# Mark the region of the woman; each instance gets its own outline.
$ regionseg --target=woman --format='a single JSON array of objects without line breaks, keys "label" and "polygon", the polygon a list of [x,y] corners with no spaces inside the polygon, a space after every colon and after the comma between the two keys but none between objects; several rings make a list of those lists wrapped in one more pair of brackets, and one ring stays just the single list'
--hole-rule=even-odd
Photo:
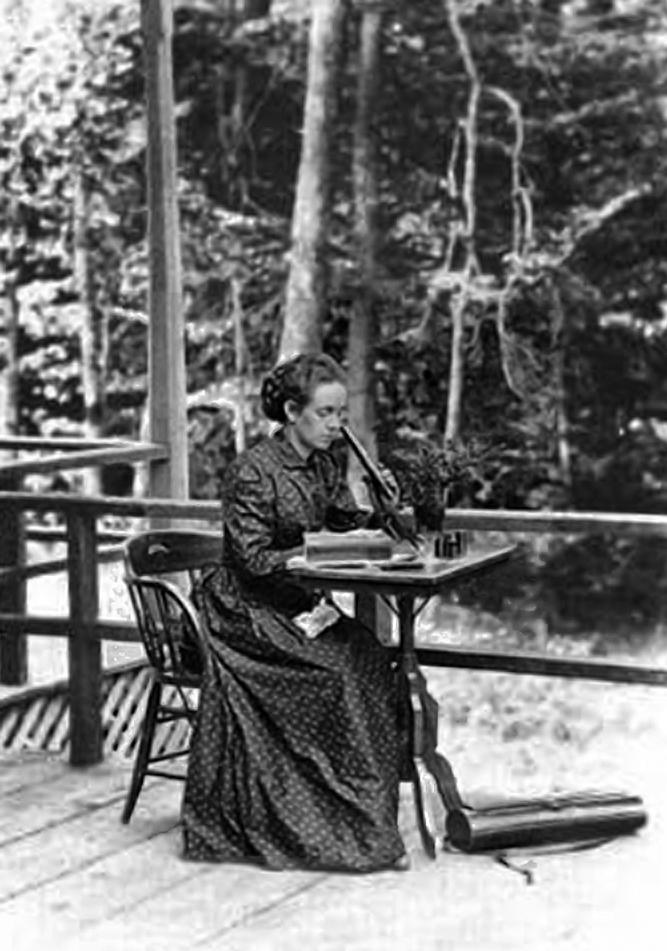
[{"label": "woman", "polygon": [[184,849],[186,858],[217,861],[251,859],[273,868],[307,867],[359,871],[408,867],[397,823],[399,775],[395,680],[386,652],[369,631],[352,619],[335,613],[315,640],[305,635],[302,620],[318,599],[289,578],[285,563],[301,546],[304,532],[325,528],[342,531],[372,525],[372,515],[356,507],[330,448],[339,431],[347,399],[343,371],[330,357],[302,355],[279,366],[262,384],[262,407],[268,418],[283,424],[278,431],[238,457],[226,471],[222,487],[223,545],[222,564],[204,580],[198,602],[210,634],[215,663],[202,688],[198,723],[193,735],[183,807]]}]

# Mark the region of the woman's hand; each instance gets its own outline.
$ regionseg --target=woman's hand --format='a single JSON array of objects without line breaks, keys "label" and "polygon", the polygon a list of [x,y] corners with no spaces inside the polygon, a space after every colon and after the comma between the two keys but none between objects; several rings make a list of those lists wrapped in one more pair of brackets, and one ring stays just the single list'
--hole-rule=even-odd
[{"label": "woman's hand", "polygon": [[[392,471],[385,467],[378,467],[378,471],[386,487],[391,494],[388,500],[392,505],[397,505],[400,497],[401,492],[400,487]],[[369,489],[371,496],[375,495],[377,491],[375,486],[369,476],[364,475],[364,479]]]},{"label": "woman's hand", "polygon": [[385,467],[380,467],[379,471],[387,487],[392,494],[390,500],[392,504],[397,505],[400,497],[401,491],[397,480],[393,472],[389,469]]},{"label": "woman's hand", "polygon": [[293,622],[304,633],[307,638],[311,639],[315,638],[324,631],[333,626],[341,618],[341,613],[332,602],[322,599],[310,612],[304,612],[293,618]]}]

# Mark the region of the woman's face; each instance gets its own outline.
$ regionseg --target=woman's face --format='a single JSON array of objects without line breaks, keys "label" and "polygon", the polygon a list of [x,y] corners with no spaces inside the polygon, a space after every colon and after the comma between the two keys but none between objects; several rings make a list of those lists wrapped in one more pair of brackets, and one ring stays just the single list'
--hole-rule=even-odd
[{"label": "woman's face", "polygon": [[327,382],[316,385],[309,402],[304,407],[300,408],[290,401],[285,406],[291,440],[298,452],[305,458],[315,449],[328,449],[335,438],[339,437],[341,424],[344,420],[347,403],[347,390],[340,382]]}]

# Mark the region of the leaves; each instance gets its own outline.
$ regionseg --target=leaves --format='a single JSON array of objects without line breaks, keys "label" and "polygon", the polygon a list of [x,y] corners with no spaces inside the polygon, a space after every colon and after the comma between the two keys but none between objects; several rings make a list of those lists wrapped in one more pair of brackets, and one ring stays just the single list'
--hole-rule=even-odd
[{"label": "leaves", "polygon": [[[662,446],[652,422],[667,404],[664,382],[667,188],[664,58],[658,41],[665,24],[663,5],[643,0],[625,17],[592,18],[539,2],[458,3],[484,89],[479,108],[477,207],[477,271],[467,282],[463,445],[472,455],[455,470],[458,497],[467,504],[541,507],[556,504],[657,509],[664,507]],[[44,427],[52,410],[60,424],[81,418],[77,339],[79,311],[72,284],[72,200],[74,175],[83,172],[89,199],[87,234],[96,318],[107,326],[109,414],[137,413],[145,395],[147,282],[143,74],[136,2],[60,4],[54,1],[44,22],[5,18],[0,91],[0,257],[4,293],[19,293],[24,426],[28,432]],[[229,282],[239,281],[248,371],[253,381],[274,361],[282,312],[290,211],[300,150],[307,28],[303,19],[261,18],[248,27],[228,22],[213,5],[187,4],[176,11],[174,48],[184,302],[190,392],[218,386],[235,371]],[[396,431],[406,429],[440,447],[448,393],[444,373],[451,343],[451,306],[462,286],[462,257],[446,261],[449,237],[461,221],[461,198],[455,186],[465,155],[457,139],[466,104],[467,80],[440,0],[419,0],[390,7],[383,23],[383,82],[373,118],[379,148],[381,249],[376,298],[380,331],[376,349],[378,439],[387,447]],[[340,357],[359,287],[352,218],[349,133],[356,77],[356,33],[350,19],[333,155],[334,226],[327,254],[332,272],[326,342]],[[530,246],[517,257],[513,241],[512,161],[514,125],[508,105],[520,109],[524,124],[520,185],[529,192],[534,215]],[[562,399],[572,460],[572,486],[568,487],[558,464],[557,400]],[[233,112],[237,66],[247,77],[238,137],[223,141],[220,128]],[[508,273],[511,277],[500,338],[496,313]],[[192,433],[198,453],[213,436],[202,422]],[[234,437],[224,426],[217,434],[224,459]],[[213,468],[196,490],[212,493]],[[45,411],[40,380],[50,381]]]}]

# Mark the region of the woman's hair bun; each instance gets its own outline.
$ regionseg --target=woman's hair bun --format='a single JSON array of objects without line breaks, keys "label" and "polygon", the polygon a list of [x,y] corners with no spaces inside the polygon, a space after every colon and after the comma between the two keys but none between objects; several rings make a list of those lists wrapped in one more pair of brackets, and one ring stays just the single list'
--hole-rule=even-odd
[{"label": "woman's hair bun", "polygon": [[263,379],[261,390],[261,404],[263,412],[268,419],[282,423],[286,421],[284,406],[285,401],[284,392],[280,377],[277,374],[277,369]]}]

